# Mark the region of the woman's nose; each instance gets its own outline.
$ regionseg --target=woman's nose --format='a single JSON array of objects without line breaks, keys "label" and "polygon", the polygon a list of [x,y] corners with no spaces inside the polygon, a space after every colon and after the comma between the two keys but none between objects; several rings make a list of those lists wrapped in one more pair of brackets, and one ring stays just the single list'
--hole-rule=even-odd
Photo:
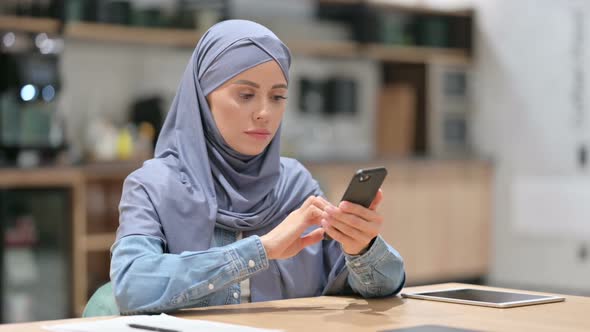
[{"label": "woman's nose", "polygon": [[267,120],[270,114],[269,107],[266,103],[263,103],[260,109],[254,113],[254,116],[255,120]]}]

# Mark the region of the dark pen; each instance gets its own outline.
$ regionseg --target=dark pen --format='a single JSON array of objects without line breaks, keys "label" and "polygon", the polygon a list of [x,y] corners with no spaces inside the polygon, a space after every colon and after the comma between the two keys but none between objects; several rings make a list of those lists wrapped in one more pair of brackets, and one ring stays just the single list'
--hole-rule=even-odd
[{"label": "dark pen", "polygon": [[128,324],[129,327],[139,329],[147,330],[151,331],[164,332],[179,332],[181,331],[171,329],[156,327],[139,324]]}]

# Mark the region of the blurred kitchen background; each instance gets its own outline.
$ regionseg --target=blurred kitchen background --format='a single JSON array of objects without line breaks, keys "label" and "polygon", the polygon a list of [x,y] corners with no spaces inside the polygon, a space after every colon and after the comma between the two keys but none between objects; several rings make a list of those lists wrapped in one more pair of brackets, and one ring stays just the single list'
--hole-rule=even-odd
[{"label": "blurred kitchen background", "polygon": [[118,207],[123,179],[152,155],[155,141],[185,66],[200,36],[214,23],[229,18],[252,19],[267,26],[286,42],[293,54],[288,107],[283,125],[282,154],[300,159],[313,173],[330,199],[337,203],[355,169],[384,164],[389,170],[381,212],[387,217],[382,235],[406,258],[408,285],[457,281],[590,296],[590,179],[588,173],[590,70],[590,2],[579,0],[125,0],[5,0],[0,3],[0,237],[0,323],[77,317],[94,291],[108,280],[109,252],[118,222]]}]

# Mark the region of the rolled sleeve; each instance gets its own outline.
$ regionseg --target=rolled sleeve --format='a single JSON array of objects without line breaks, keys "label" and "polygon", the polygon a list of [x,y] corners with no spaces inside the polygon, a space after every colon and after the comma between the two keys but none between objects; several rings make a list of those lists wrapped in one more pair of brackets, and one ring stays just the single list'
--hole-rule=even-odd
[{"label": "rolled sleeve", "polygon": [[348,279],[350,285],[354,291],[365,297],[375,297],[386,296],[398,293],[402,288],[405,282],[405,274],[403,261],[399,253],[385,242],[381,236],[377,236],[368,251],[361,255],[349,255],[345,254],[346,265],[350,273]]},{"label": "rolled sleeve", "polygon": [[344,253],[346,261],[347,266],[355,273],[363,273],[366,268],[370,267],[380,260],[389,253],[388,247],[387,245],[380,235],[375,238],[375,239],[371,247],[364,253],[360,255],[351,255]]}]

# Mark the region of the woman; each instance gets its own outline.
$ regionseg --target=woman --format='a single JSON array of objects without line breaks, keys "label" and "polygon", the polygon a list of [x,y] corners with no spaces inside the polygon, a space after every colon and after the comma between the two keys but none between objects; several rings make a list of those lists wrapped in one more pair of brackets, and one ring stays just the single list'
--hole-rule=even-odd
[{"label": "woman", "polygon": [[[214,25],[200,40],[189,62],[157,143],[155,157],[125,179],[120,207],[120,224],[112,250],[111,277],[116,300],[122,314],[169,311],[182,308],[333,294],[357,293],[366,297],[384,296],[398,293],[404,284],[405,276],[402,259],[378,234],[383,219],[375,210],[382,198],[380,191],[370,209],[346,202],[336,207],[325,200],[317,183],[299,162],[279,156],[281,121],[286,105],[290,51],[271,31],[256,23],[240,20],[230,20]],[[336,241],[322,241],[325,232]]]}]

